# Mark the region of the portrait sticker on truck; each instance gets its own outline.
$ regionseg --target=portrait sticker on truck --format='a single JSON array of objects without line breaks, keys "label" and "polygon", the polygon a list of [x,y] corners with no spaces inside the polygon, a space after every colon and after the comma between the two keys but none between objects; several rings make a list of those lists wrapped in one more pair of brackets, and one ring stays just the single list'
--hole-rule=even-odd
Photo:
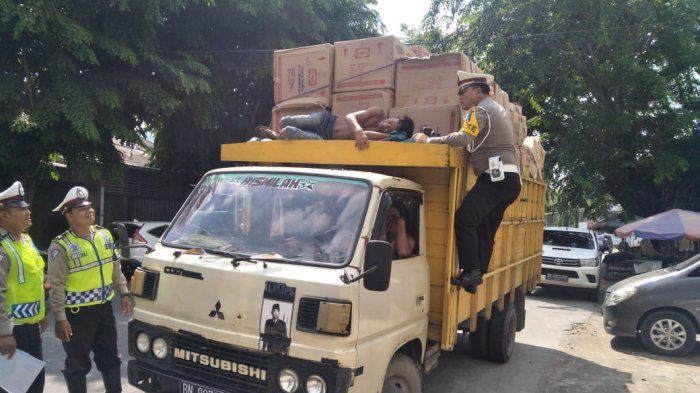
[{"label": "portrait sticker on truck", "polygon": [[291,333],[291,323],[293,319],[293,310],[296,288],[287,286],[285,283],[281,283],[270,281],[266,281],[264,290],[260,321],[260,332],[259,349],[273,353],[287,355],[291,342],[290,331]]}]

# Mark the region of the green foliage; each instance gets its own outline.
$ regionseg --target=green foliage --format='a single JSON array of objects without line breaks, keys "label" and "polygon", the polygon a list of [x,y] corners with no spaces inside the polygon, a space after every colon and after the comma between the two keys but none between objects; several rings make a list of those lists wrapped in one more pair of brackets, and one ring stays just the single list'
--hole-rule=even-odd
[{"label": "green foliage", "polygon": [[379,24],[378,15],[367,7],[373,0],[148,0],[81,1],[77,0],[0,0],[0,161],[0,185],[16,178],[29,183],[37,179],[57,179],[56,162],[67,165],[73,174],[94,179],[119,176],[122,160],[112,145],[113,138],[135,144],[148,132],[156,135],[155,163],[182,181],[190,182],[219,163],[219,143],[247,139],[254,125],[268,123],[272,105],[272,49],[376,35]]},{"label": "green foliage", "polygon": [[459,50],[472,55],[509,93],[512,100],[523,104],[529,128],[541,134],[548,152],[547,170],[560,210],[584,208],[594,214],[606,210],[612,198],[631,214],[645,216],[671,208],[700,209],[700,76],[700,2],[689,0],[660,1],[654,0],[601,1],[597,0],[433,0],[431,12],[420,31],[411,32],[411,40],[426,43],[434,51]]}]

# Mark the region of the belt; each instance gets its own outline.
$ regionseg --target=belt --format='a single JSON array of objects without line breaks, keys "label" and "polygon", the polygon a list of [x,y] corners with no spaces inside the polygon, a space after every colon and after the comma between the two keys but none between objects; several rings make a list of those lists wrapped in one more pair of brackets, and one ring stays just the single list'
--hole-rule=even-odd
[{"label": "belt", "polygon": [[[510,173],[515,173],[519,174],[519,170],[517,165],[511,164],[504,164],[503,167],[503,172]],[[485,174],[489,174],[490,172],[490,170],[486,169],[488,170],[484,171]]]}]

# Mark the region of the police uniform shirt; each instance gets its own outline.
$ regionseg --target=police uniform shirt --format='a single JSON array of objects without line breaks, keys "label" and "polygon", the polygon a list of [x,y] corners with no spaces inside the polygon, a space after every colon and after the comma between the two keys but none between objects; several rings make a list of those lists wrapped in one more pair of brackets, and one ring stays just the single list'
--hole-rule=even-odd
[{"label": "police uniform shirt", "polygon": [[[65,286],[68,278],[69,270],[69,259],[63,247],[53,241],[48,250],[48,278],[51,284],[50,296],[51,308],[57,321],[67,320],[65,311],[66,307],[66,293]],[[119,295],[128,293],[127,282],[121,270],[121,265],[118,259],[114,261],[112,280],[115,289]],[[95,232],[91,230],[91,241],[94,241]]]},{"label": "police uniform shirt", "polygon": [[478,175],[484,173],[488,168],[489,157],[500,156],[504,165],[518,165],[518,158],[515,146],[515,139],[509,115],[505,109],[488,96],[477,103],[475,112],[480,131],[476,137],[469,133],[462,131],[454,132],[445,136],[429,138],[429,143],[443,143],[460,147],[471,147],[469,158],[473,166],[474,173]]}]

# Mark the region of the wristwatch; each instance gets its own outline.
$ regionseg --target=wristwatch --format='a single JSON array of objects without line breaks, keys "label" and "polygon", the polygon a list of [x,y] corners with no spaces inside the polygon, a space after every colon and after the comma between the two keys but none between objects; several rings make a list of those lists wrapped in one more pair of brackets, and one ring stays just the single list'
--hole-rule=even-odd
[{"label": "wristwatch", "polygon": [[120,294],[120,296],[121,298],[130,296],[131,294],[131,292],[127,292],[127,293]]}]

